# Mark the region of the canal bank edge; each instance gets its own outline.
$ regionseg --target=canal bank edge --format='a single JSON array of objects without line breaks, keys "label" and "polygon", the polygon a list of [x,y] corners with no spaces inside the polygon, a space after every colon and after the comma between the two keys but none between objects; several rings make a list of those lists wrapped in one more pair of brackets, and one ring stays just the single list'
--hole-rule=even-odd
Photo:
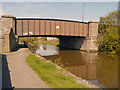
[{"label": "canal bank edge", "polygon": [[66,76],[70,76],[74,77],[74,79],[76,82],[86,86],[90,88],[102,88],[92,83],[88,82],[88,81],[76,76],[68,71],[67,71],[54,63],[46,59],[38,54],[34,54],[34,55],[42,60],[47,63],[47,62],[51,62],[54,66],[55,65],[58,70],[62,69],[63,71],[60,73]]}]

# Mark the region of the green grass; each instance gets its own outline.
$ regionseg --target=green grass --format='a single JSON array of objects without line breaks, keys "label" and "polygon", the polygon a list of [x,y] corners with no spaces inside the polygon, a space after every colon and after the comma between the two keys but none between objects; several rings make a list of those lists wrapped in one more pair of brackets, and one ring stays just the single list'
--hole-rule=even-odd
[{"label": "green grass", "polygon": [[[46,44],[55,45],[53,46],[59,45],[59,42],[58,41],[54,41],[53,39],[53,41],[41,40],[39,41],[37,41],[41,44],[48,45]],[[19,39],[19,44],[24,44],[24,42],[20,40]]]},{"label": "green grass", "polygon": [[54,66],[56,65],[54,65],[50,62],[46,63],[43,61],[39,59],[39,58],[32,54],[30,54],[27,58],[26,60],[30,67],[37,73],[40,78],[44,81],[52,88],[87,88],[87,87],[83,85],[76,82],[73,77],[68,77],[60,73],[60,71]]},{"label": "green grass", "polygon": [[55,46],[59,44],[59,42],[57,41],[41,41],[38,43],[43,44],[48,45],[46,44],[54,45]]}]

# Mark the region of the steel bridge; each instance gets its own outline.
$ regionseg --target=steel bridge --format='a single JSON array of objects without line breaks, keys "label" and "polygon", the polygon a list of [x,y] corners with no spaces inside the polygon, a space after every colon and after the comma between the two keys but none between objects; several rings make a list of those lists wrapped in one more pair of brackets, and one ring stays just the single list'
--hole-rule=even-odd
[{"label": "steel bridge", "polygon": [[88,32],[89,28],[88,30],[89,26],[89,23],[85,22],[74,21],[70,20],[54,19],[50,19],[34,18],[16,18],[16,34],[19,36],[74,36],[87,37],[89,33],[88,34],[89,30]]}]

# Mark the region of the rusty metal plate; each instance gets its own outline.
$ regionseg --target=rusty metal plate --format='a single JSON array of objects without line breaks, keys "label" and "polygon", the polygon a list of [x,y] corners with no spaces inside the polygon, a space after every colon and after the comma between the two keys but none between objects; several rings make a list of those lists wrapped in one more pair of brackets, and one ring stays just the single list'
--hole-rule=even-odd
[{"label": "rusty metal plate", "polygon": [[51,30],[50,32],[51,28],[51,22],[48,20],[46,20],[46,35],[50,35],[50,34]]},{"label": "rusty metal plate", "polygon": [[17,26],[16,24],[17,28],[17,35],[21,36],[22,34],[22,20],[17,20],[16,22]]},{"label": "rusty metal plate", "polygon": [[39,20],[35,20],[35,35],[39,35],[40,31],[39,33],[40,26],[39,25]]},{"label": "rusty metal plate", "polygon": [[65,22],[63,21],[61,21],[61,27],[60,32],[61,30],[60,35],[65,35]]},{"label": "rusty metal plate", "polygon": [[79,32],[78,34],[78,28],[79,24],[77,23],[75,23],[75,36],[78,36]]},{"label": "rusty metal plate", "polygon": [[33,20],[29,20],[29,35],[34,35],[35,33],[35,21]]},{"label": "rusty metal plate", "polygon": [[70,33],[69,29],[70,31],[70,24],[69,26],[70,23],[69,22],[65,22],[65,35],[69,35],[69,31]]},{"label": "rusty metal plate", "polygon": [[70,22],[70,36],[75,36],[75,23],[74,22]]},{"label": "rusty metal plate", "polygon": [[45,35],[45,32],[46,28],[45,30],[46,26],[45,23],[46,25],[45,20],[40,20],[40,35]]},{"label": "rusty metal plate", "polygon": [[79,36],[82,36],[83,28],[82,23],[79,23],[79,28],[78,33],[79,31]]},{"label": "rusty metal plate", "polygon": [[55,23],[56,25],[55,21],[51,21],[51,35],[55,35],[56,33],[56,26]]},{"label": "rusty metal plate", "polygon": [[28,35],[28,20],[23,20],[23,35]]},{"label": "rusty metal plate", "polygon": [[60,35],[60,31],[61,27],[60,28],[61,24],[60,26],[60,21],[56,21],[56,35]]}]

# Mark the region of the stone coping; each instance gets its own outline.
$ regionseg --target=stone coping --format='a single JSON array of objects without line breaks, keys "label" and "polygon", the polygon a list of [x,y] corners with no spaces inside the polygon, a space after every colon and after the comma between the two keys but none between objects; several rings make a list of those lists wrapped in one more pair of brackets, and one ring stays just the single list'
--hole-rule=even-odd
[{"label": "stone coping", "polygon": [[17,18],[15,16],[11,15],[3,15],[0,17],[5,18]]},{"label": "stone coping", "polygon": [[99,23],[97,22],[99,21],[91,20],[87,23]]}]

